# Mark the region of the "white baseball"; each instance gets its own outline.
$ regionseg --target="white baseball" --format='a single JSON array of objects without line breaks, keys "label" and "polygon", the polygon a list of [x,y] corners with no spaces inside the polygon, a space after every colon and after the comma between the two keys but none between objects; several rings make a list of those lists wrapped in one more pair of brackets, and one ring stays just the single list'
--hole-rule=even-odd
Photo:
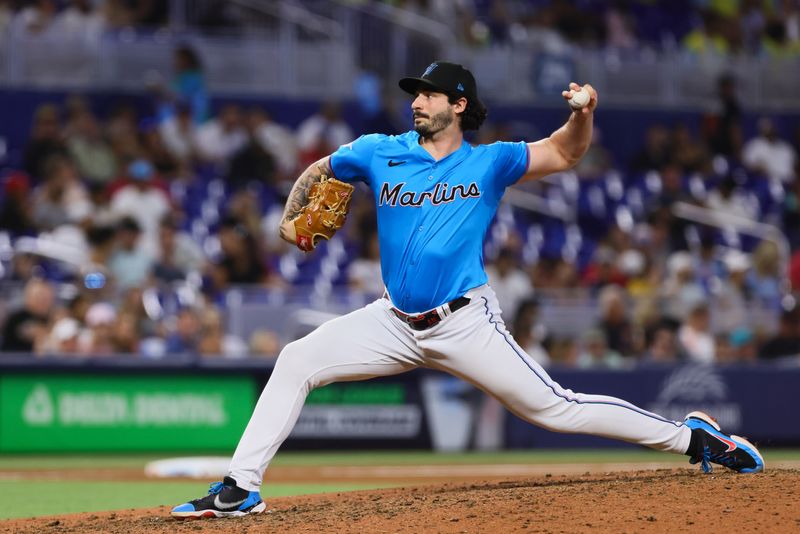
[{"label": "white baseball", "polygon": [[581,89],[580,91],[573,91],[572,97],[568,101],[570,105],[573,109],[580,109],[584,107],[588,104],[590,100],[590,96],[589,91],[585,89]]}]

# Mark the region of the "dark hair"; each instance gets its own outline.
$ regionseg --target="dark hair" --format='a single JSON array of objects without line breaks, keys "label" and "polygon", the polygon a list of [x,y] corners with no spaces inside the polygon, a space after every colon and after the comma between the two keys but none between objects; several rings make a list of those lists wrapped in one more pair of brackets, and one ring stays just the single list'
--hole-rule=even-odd
[{"label": "dark hair", "polygon": [[[467,98],[467,105],[465,110],[460,114],[461,118],[461,131],[478,130],[485,120],[487,116],[487,109],[483,103],[477,98],[472,99]],[[448,103],[453,104],[461,98],[466,98],[462,95],[448,93]]]},{"label": "dark hair", "polygon": [[189,44],[182,44],[175,49],[175,54],[183,59],[186,63],[188,70],[201,71],[203,70],[203,66],[199,56],[195,50]]}]

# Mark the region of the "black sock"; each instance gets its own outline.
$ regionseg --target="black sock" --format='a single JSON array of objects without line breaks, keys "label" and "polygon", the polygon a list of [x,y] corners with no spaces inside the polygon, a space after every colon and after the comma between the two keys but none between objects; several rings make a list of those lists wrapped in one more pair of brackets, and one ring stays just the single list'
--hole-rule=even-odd
[{"label": "black sock", "polygon": [[702,440],[699,434],[697,429],[693,429],[692,432],[689,446],[685,454],[691,457],[699,457],[702,453]]},{"label": "black sock", "polygon": [[223,478],[223,484],[228,487],[228,491],[233,493],[232,497],[241,498],[245,498],[250,493],[246,490],[238,487],[235,480],[228,476]]}]

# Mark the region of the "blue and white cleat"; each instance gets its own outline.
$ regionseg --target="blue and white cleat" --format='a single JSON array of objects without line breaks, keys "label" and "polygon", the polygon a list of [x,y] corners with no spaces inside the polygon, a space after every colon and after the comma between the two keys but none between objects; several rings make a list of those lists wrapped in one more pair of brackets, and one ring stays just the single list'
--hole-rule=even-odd
[{"label": "blue and white cleat", "polygon": [[765,466],[763,458],[755,446],[747,440],[738,436],[724,434],[715,420],[705,412],[695,411],[688,414],[685,419],[685,423],[698,437],[702,452],[691,458],[689,462],[693,464],[701,463],[704,472],[709,474],[712,470],[711,463],[719,464],[741,473],[755,473],[763,471]]},{"label": "blue and white cleat", "polygon": [[225,477],[222,482],[216,482],[211,485],[207,496],[175,507],[171,512],[171,516],[177,519],[191,519],[237,517],[265,512],[266,504],[262,501],[259,491],[248,491],[237,487],[235,480],[229,477]]}]

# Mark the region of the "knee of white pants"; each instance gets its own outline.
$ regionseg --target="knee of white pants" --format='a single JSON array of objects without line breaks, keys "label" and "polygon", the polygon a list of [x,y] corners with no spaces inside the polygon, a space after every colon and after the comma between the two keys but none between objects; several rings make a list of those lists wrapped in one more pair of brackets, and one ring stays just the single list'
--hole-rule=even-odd
[{"label": "knee of white pants", "polygon": [[301,339],[292,342],[286,345],[279,355],[272,376],[284,382],[295,382],[306,387],[307,392],[311,390],[317,385],[313,383],[313,379],[316,369],[314,355],[309,353],[304,341]]}]

